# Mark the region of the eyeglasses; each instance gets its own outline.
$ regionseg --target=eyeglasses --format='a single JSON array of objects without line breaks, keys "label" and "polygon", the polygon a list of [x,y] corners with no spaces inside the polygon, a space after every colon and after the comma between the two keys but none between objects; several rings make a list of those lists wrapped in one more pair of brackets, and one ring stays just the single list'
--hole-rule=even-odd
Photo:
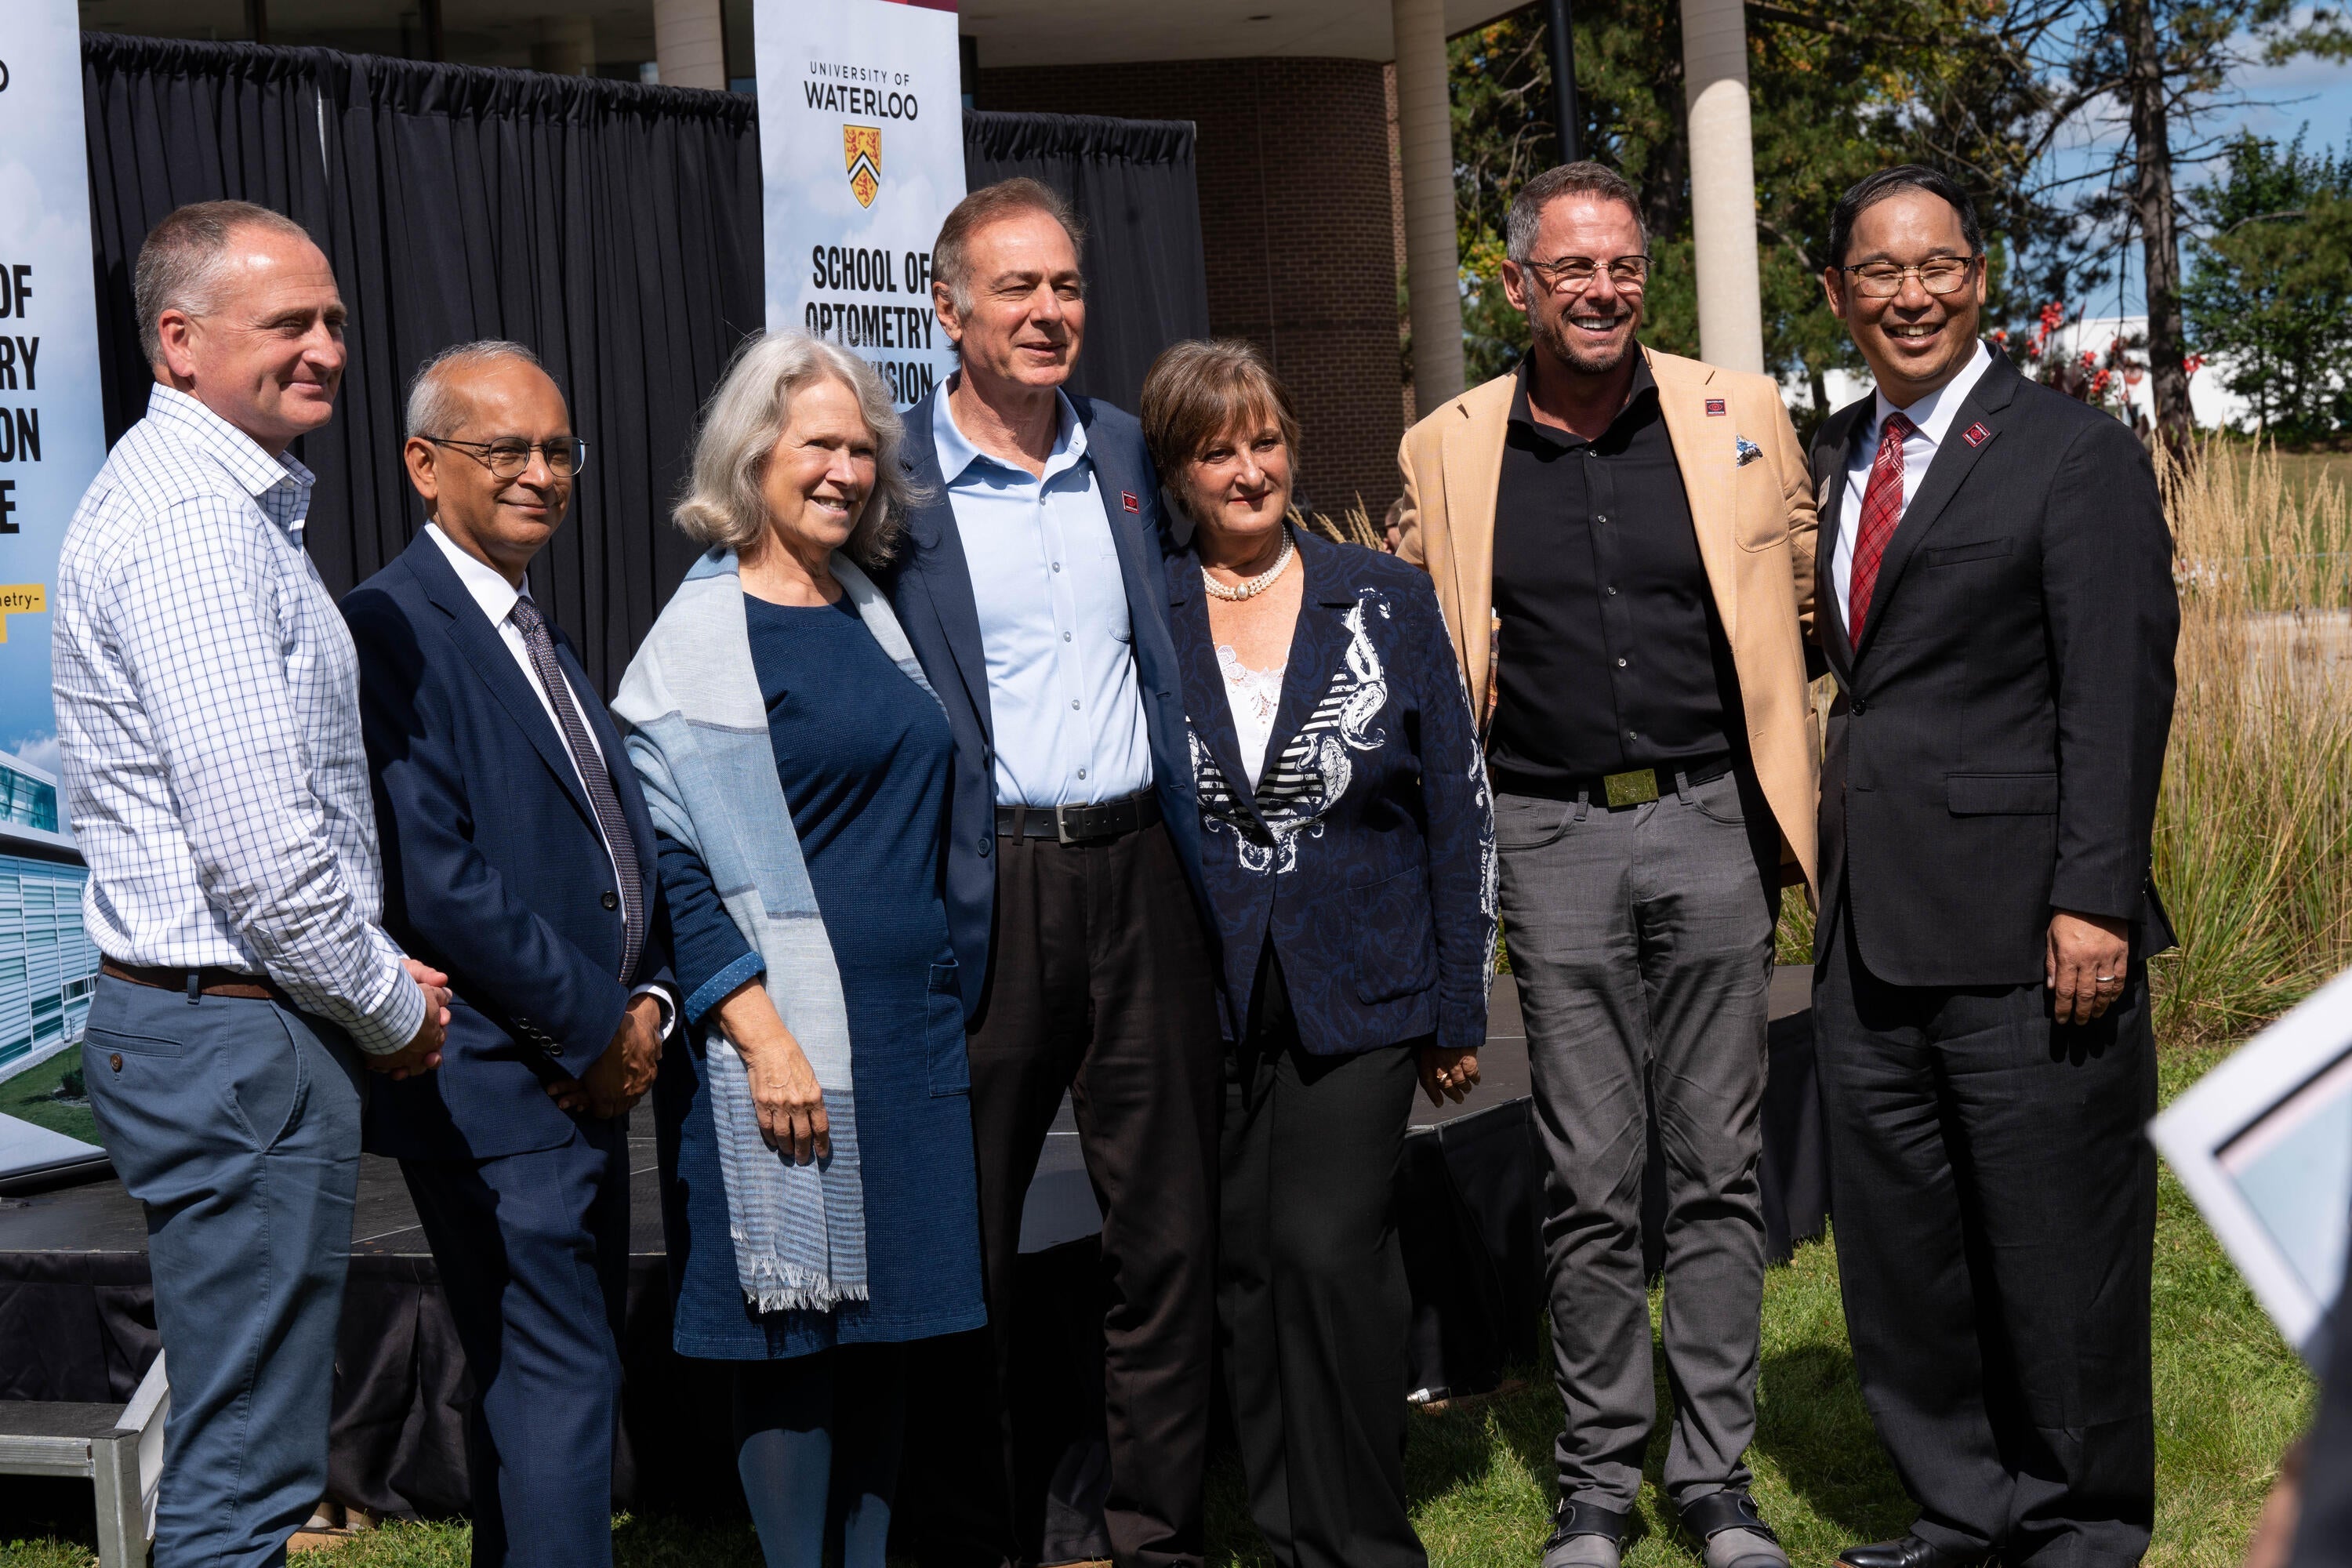
[{"label": "eyeglasses", "polygon": [[1916,276],[1923,289],[1931,295],[1946,296],[1964,288],[1979,258],[1938,258],[1913,266],[1901,266],[1886,260],[1841,268],[1853,280],[1857,292],[1865,298],[1890,299],[1900,293],[1906,277]]},{"label": "eyeglasses", "polygon": [[1604,265],[1613,284],[1620,289],[1638,290],[1644,288],[1653,259],[1644,254],[1616,258],[1605,263],[1588,257],[1564,256],[1548,261],[1526,260],[1518,265],[1537,277],[1548,290],[1558,291],[1564,287],[1579,291],[1590,286]]},{"label": "eyeglasses", "polygon": [[504,438],[485,443],[437,437],[421,437],[431,444],[467,449],[499,479],[508,482],[519,478],[529,468],[533,452],[542,456],[550,471],[558,478],[570,479],[584,468],[588,445],[579,437],[551,438],[536,446],[519,438]]}]

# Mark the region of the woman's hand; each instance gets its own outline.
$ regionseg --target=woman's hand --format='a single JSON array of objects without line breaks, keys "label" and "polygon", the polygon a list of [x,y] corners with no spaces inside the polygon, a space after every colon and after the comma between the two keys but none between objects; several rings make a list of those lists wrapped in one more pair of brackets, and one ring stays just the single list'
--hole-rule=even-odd
[{"label": "woman's hand", "polygon": [[821,1088],[801,1047],[779,1016],[761,981],[755,978],[729,994],[716,1008],[723,1034],[745,1063],[752,1100],[765,1141],[794,1162],[803,1164],[830,1157],[829,1123]]},{"label": "woman's hand", "polygon": [[1422,1087],[1433,1106],[1441,1106],[1448,1100],[1459,1104],[1480,1081],[1476,1050],[1423,1047],[1418,1051],[1418,1069]]}]

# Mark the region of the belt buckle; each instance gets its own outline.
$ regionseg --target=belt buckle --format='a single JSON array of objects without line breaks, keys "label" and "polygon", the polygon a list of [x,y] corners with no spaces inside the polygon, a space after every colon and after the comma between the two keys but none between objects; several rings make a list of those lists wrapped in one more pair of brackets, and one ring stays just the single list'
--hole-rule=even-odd
[{"label": "belt buckle", "polygon": [[1612,808],[1652,802],[1660,798],[1656,770],[1652,767],[1603,776],[1603,782],[1608,807]]},{"label": "belt buckle", "polygon": [[[1068,813],[1073,809],[1066,805],[1058,805],[1053,809],[1057,841],[1064,845],[1070,845],[1077,841],[1072,835]],[[1085,810],[1085,806],[1079,806],[1077,810]]]}]

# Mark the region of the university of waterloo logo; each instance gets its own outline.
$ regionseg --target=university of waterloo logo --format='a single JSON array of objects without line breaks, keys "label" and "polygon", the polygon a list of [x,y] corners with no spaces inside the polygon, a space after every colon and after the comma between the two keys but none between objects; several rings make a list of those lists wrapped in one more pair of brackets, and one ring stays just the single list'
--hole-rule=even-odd
[{"label": "university of waterloo logo", "polygon": [[845,124],[843,128],[845,166],[851,190],[862,207],[870,207],[877,196],[880,179],[881,130],[877,127]]}]

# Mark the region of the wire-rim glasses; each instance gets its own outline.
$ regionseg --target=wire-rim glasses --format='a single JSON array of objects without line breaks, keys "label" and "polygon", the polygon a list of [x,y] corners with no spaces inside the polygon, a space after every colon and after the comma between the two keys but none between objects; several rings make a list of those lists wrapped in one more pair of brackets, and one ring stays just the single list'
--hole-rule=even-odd
[{"label": "wire-rim glasses", "polygon": [[535,445],[516,437],[483,442],[438,437],[420,437],[431,444],[467,449],[499,479],[508,482],[519,478],[530,468],[533,452],[541,454],[551,473],[560,478],[572,478],[584,468],[588,444],[577,436],[555,438]]},{"label": "wire-rim glasses", "polygon": [[1564,288],[1580,290],[1589,287],[1604,266],[1613,284],[1620,289],[1638,290],[1644,288],[1653,264],[1650,256],[1638,254],[1613,258],[1604,263],[1589,257],[1563,256],[1546,261],[1528,259],[1517,264],[1536,277],[1548,291],[1558,291]]},{"label": "wire-rim glasses", "polygon": [[1945,297],[1964,288],[1981,258],[1940,257],[1915,265],[1899,265],[1890,261],[1874,261],[1839,268],[1851,279],[1857,292],[1865,298],[1890,299],[1901,293],[1906,278],[1916,276],[1927,294]]}]

